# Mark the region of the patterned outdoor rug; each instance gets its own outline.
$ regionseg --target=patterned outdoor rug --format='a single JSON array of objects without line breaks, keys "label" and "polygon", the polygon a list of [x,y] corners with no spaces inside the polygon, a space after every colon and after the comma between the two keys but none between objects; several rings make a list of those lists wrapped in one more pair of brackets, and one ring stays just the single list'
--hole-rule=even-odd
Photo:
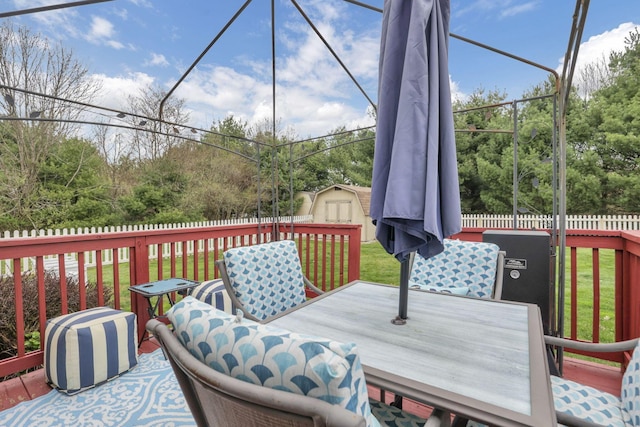
[{"label": "patterned outdoor rug", "polygon": [[0,412],[0,426],[12,427],[59,426],[152,426],[161,427],[196,426],[168,360],[164,360],[163,352],[159,349],[152,353],[140,355],[138,364],[129,372],[111,381],[89,390],[70,396],[54,390],[39,398],[21,403],[10,409]]}]

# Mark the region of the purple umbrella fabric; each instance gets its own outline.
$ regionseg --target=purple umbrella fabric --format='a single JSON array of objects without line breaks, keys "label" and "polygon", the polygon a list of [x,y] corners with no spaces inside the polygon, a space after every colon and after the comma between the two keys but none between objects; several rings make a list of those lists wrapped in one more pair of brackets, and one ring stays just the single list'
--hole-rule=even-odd
[{"label": "purple umbrella fabric", "polygon": [[401,261],[407,260],[410,253],[416,251],[426,258],[442,252],[444,238],[461,231],[461,213],[455,140],[448,68],[448,49],[450,0],[385,0],[384,4],[379,65],[379,86],[376,135],[370,212],[376,226],[376,237],[387,251]]}]

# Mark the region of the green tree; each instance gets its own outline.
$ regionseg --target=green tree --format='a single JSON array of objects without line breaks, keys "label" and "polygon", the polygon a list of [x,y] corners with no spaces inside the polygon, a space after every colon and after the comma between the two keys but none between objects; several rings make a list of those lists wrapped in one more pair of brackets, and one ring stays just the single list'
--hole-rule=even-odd
[{"label": "green tree", "polygon": [[164,223],[183,222],[198,218],[192,218],[185,212],[181,205],[183,201],[188,182],[179,162],[174,161],[167,155],[162,158],[151,161],[145,164],[139,179],[139,184],[134,187],[131,195],[124,196],[119,199],[119,203],[125,214],[125,221],[136,223],[148,223],[157,224]]},{"label": "green tree", "polygon": [[590,139],[583,149],[583,153],[588,150],[596,153],[598,158],[591,159],[590,165],[598,163],[603,172],[601,200],[606,201],[602,212],[619,214],[626,213],[636,213],[640,211],[640,174],[638,173],[640,166],[640,81],[638,77],[640,70],[640,34],[636,28],[625,40],[625,51],[611,53],[609,65],[612,75],[611,84],[602,88],[594,93],[586,112],[587,127],[594,129]]},{"label": "green tree", "polygon": [[[3,123],[0,144],[0,220],[3,226],[26,228],[42,228],[51,222],[40,214],[43,204],[51,207],[48,192],[43,189],[39,180],[40,168],[54,149],[77,130],[72,122],[83,113],[82,108],[65,103],[63,99],[89,103],[100,88],[85,68],[74,56],[72,52],[61,45],[53,43],[39,34],[32,33],[27,27],[16,26],[10,21],[5,21],[0,27],[0,84],[6,86],[0,99],[0,108],[9,118]],[[60,121],[39,121],[43,119],[65,119]],[[63,212],[57,212],[55,217],[62,218]],[[30,93],[23,92],[17,89],[28,89]]]},{"label": "green tree", "polygon": [[373,153],[375,146],[375,134],[373,130],[369,129],[363,129],[351,131],[347,131],[344,127],[340,127],[332,132],[333,135],[327,139],[327,146],[330,150],[328,155],[329,185],[336,184],[344,184],[362,186],[366,187],[371,185],[371,181],[373,166]]},{"label": "green tree", "polygon": [[250,130],[246,122],[231,116],[212,124],[209,132],[205,133],[198,142],[186,142],[171,150],[171,156],[182,164],[182,169],[189,183],[186,188],[182,207],[189,212],[198,213],[205,219],[214,220],[239,218],[256,215],[258,196],[258,173],[257,144],[248,138]]},{"label": "green tree", "polygon": [[41,196],[41,207],[38,211],[39,223],[46,224],[47,228],[80,227],[97,227],[117,224],[120,219],[119,215],[111,209],[109,202],[109,189],[108,184],[103,175],[104,163],[94,146],[89,141],[73,138],[55,146],[39,170],[39,176],[42,187]]},{"label": "green tree", "polygon": [[511,188],[509,174],[512,169],[512,121],[509,107],[485,107],[489,105],[497,105],[503,103],[505,95],[494,91],[485,94],[483,90],[477,90],[464,102],[457,102],[454,106],[455,111],[454,120],[456,131],[456,143],[462,213],[484,213],[490,208],[489,212],[508,213],[510,204],[509,193],[505,188]]}]

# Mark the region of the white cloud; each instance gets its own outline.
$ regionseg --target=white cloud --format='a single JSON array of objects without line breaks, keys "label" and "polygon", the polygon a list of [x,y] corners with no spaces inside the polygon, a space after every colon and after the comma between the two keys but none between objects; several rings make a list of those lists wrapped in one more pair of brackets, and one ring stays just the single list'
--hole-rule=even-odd
[{"label": "white cloud", "polygon": [[[67,36],[72,37],[77,37],[82,34],[75,25],[75,21],[79,15],[75,8],[65,8],[67,9],[52,10],[45,13],[35,13],[27,15],[32,19],[55,34],[62,39]],[[49,0],[14,0],[13,3],[17,10],[35,8],[54,4],[58,4],[61,2]],[[61,27],[65,31],[60,31]]]},{"label": "white cloud", "polygon": [[90,28],[85,37],[89,42],[96,44],[102,44],[117,50],[125,48],[124,44],[114,39],[116,33],[114,25],[108,20],[102,17],[96,16],[92,16]]},{"label": "white cloud", "polygon": [[541,1],[537,0],[535,1],[529,1],[523,4],[509,5],[500,12],[500,18],[505,18],[514,16],[529,12],[536,9]]},{"label": "white cloud", "polygon": [[[625,45],[624,40],[635,27],[640,24],[628,22],[620,25],[616,28],[591,37],[586,41],[582,42],[579,49],[574,76],[579,76],[581,70],[587,65],[604,59],[608,61],[610,53],[614,51],[624,51]],[[561,75],[564,64],[564,57],[559,58],[559,64],[556,70]]]},{"label": "white cloud", "polygon": [[[278,33],[279,41],[284,43],[276,63],[276,119],[283,130],[293,128],[301,137],[323,135],[340,126],[351,128],[372,125],[371,115],[367,114],[368,101],[308,24],[293,19],[286,22]],[[185,99],[193,126],[208,128],[214,120],[222,119],[230,113],[252,125],[271,119],[273,113],[271,63],[246,58],[241,51],[234,62],[242,67],[198,66],[179,87],[174,95]],[[311,16],[316,27],[374,102],[376,98],[379,42],[379,25],[366,29],[355,29],[344,13],[341,3],[315,0],[305,4],[305,11]],[[174,86],[172,81],[167,87]]]},{"label": "white cloud", "polygon": [[114,34],[114,27],[112,23],[106,19],[101,17],[93,16],[91,26],[88,37],[92,39],[112,38]]},{"label": "white cloud", "polygon": [[155,53],[151,53],[151,59],[147,60],[144,65],[151,66],[158,66],[165,67],[169,65],[169,63],[164,55]]},{"label": "white cloud", "polygon": [[136,72],[121,76],[112,77],[101,74],[95,74],[91,77],[101,85],[102,89],[96,102],[97,105],[103,106],[119,110],[127,110],[126,101],[128,96],[136,96],[143,88],[154,84],[155,78],[145,73]]},{"label": "white cloud", "polygon": [[467,99],[468,94],[466,94],[460,90],[459,85],[458,83],[452,80],[450,75],[449,77],[450,89],[452,102],[461,101],[463,101]]},{"label": "white cloud", "polygon": [[532,0],[521,3],[513,0],[477,0],[470,2],[462,2],[458,5],[454,5],[452,8],[452,12],[455,17],[463,16],[468,14],[472,14],[480,12],[498,12],[499,18],[506,18],[529,12],[538,8],[538,7],[541,2],[540,0]]},{"label": "white cloud", "polygon": [[109,40],[105,42],[106,45],[111,47],[117,50],[123,49],[125,46],[121,43],[117,41],[113,40]]},{"label": "white cloud", "polygon": [[[339,126],[365,126],[371,123],[371,116],[366,113],[368,102],[311,28],[289,4],[291,18],[280,24],[277,32],[279,47],[277,66],[276,120],[281,121],[283,129],[294,127],[297,133],[305,135],[322,135]],[[206,65],[204,60],[178,88],[174,96],[185,99],[192,126],[208,128],[214,120],[222,119],[230,114],[254,124],[272,117],[271,63],[246,56],[246,52],[238,52],[236,58],[225,58],[225,62]],[[379,23],[365,29],[357,19],[350,15],[355,9],[340,1],[308,0],[303,3],[304,10],[375,103],[377,81],[379,38]],[[62,32],[61,28],[76,28],[73,37],[86,40],[93,44],[119,50],[135,50],[135,46],[119,41],[128,36],[127,27],[119,27],[125,21],[130,25],[138,19],[137,8],[156,8],[151,0],[128,0],[99,15],[93,10],[86,8],[87,14],[76,15],[76,9],[72,8],[56,22],[51,21],[52,31]],[[97,74],[93,77],[101,81],[104,89],[99,104],[118,109],[125,108],[126,96],[138,93],[143,86],[152,83],[159,84],[168,89],[175,85],[175,80],[160,80],[161,71],[181,59],[171,57],[171,63],[163,54],[157,53],[161,48],[144,56],[144,60],[137,63],[127,63],[124,56],[111,55],[113,65],[127,67],[129,74]],[[31,6],[35,2],[43,3],[55,0],[13,0]],[[153,75],[138,71],[151,66],[156,68]]]},{"label": "white cloud", "polygon": [[145,0],[129,0],[131,3],[137,6],[148,8],[153,8],[153,4],[151,1]]}]

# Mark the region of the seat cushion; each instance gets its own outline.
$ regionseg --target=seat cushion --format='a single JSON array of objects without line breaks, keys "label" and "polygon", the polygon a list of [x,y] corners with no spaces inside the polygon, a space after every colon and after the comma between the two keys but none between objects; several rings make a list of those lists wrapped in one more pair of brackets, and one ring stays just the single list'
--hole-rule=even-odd
[{"label": "seat cushion", "polygon": [[496,275],[499,248],[496,244],[484,242],[471,242],[449,239],[444,239],[444,251],[428,260],[416,253],[414,260],[409,281],[431,288],[460,288],[469,287],[468,295],[481,298],[492,298]]},{"label": "seat cushion", "polygon": [[56,317],[47,321],[44,342],[44,368],[46,381],[62,392],[73,394],[95,386],[128,371],[137,364],[137,323],[135,314],[105,307],[98,307]]},{"label": "seat cushion", "polygon": [[452,286],[446,287],[434,286],[430,286],[423,284],[409,281],[409,288],[414,289],[432,292],[447,293],[454,295],[467,295],[469,291],[469,287],[465,286]]},{"label": "seat cushion", "polygon": [[634,350],[634,351],[631,359],[624,373],[621,389],[621,398],[623,406],[629,414],[633,426],[640,426],[640,341]]},{"label": "seat cushion", "polygon": [[198,359],[215,370],[253,384],[317,398],[343,407],[366,418],[368,427],[376,427],[380,424],[371,413],[364,375],[355,343],[341,343],[322,338],[297,334],[244,319],[240,323],[233,317],[191,297],[187,297],[169,309],[167,314],[181,343]]},{"label": "seat cushion", "polygon": [[551,376],[552,388],[554,400],[554,404],[556,411],[566,413],[582,419],[602,425],[606,425],[612,427],[617,427],[632,426],[628,411],[621,406],[621,399],[609,393],[603,392],[594,388],[555,376]]},{"label": "seat cushion", "polygon": [[246,310],[257,318],[263,320],[302,303],[306,300],[304,279],[295,242],[287,240],[244,247],[233,248],[226,251],[223,256],[230,284],[236,296]]},{"label": "seat cushion", "polygon": [[369,403],[371,408],[371,411],[374,416],[382,426],[397,427],[395,426],[410,427],[423,427],[427,420],[393,406],[386,404],[382,402],[370,399]]},{"label": "seat cushion", "polygon": [[189,294],[195,298],[227,313],[233,313],[232,303],[224,284],[221,279],[215,279],[213,280],[205,281],[191,290]]}]

